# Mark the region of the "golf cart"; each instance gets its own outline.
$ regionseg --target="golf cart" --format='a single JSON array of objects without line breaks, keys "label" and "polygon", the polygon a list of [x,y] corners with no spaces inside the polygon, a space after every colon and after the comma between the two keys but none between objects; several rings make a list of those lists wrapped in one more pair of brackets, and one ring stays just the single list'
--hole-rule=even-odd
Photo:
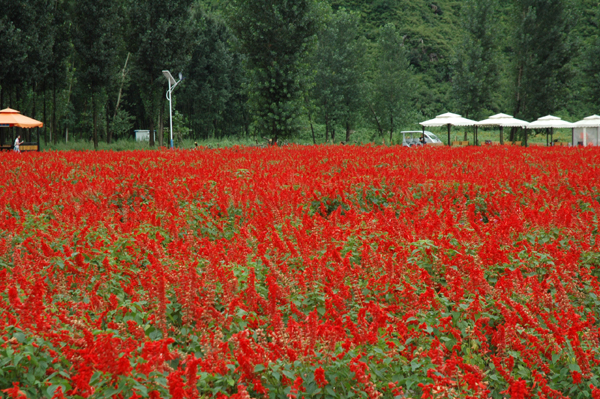
[{"label": "golf cart", "polygon": [[[427,131],[402,131],[403,138],[402,142],[402,146],[412,147],[413,146],[421,146],[425,144],[443,145],[443,143],[436,135],[431,132]],[[424,141],[422,140],[424,136]]]}]

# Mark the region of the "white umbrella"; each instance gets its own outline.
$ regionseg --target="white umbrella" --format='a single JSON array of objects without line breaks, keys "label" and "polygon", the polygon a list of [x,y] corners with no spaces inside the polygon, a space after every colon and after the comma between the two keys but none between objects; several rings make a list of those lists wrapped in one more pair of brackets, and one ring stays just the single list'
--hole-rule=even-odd
[{"label": "white umbrella", "polygon": [[[551,129],[551,136],[553,136],[553,130],[556,128],[568,128],[572,129],[576,127],[572,122],[565,121],[558,117],[550,115],[542,117],[526,126],[527,129]],[[547,140],[548,142],[548,135]]]},{"label": "white umbrella", "polygon": [[451,126],[475,126],[476,121],[471,120],[463,117],[457,114],[451,113],[446,113],[437,116],[436,118],[421,123],[419,124],[423,126],[423,130],[426,127],[435,127],[448,126],[448,145],[450,145],[450,134]]},{"label": "white umbrella", "polygon": [[600,116],[596,115],[592,115],[592,116],[587,117],[580,121],[573,123],[578,127],[599,127],[600,125]]},{"label": "white umbrella", "polygon": [[487,127],[492,126],[496,126],[500,127],[500,134],[501,142],[503,142],[503,127],[523,127],[528,126],[529,122],[517,119],[510,115],[501,113],[492,116],[485,120],[480,121],[475,124],[477,126]]},{"label": "white umbrella", "polygon": [[576,126],[572,122],[565,121],[558,117],[550,115],[548,115],[528,124],[526,127],[528,129],[554,128],[572,128]]},{"label": "white umbrella", "polygon": [[[587,128],[597,128],[600,133],[600,116],[596,115],[591,116],[587,117],[582,120],[575,123],[576,127],[580,127],[583,128],[583,145],[587,147]],[[573,140],[573,145],[575,145],[574,138]]]},{"label": "white umbrella", "polygon": [[510,115],[499,113],[501,114],[494,115],[485,120],[480,121],[475,123],[476,126],[489,126],[512,127],[523,127],[528,126],[529,122],[517,119]]}]

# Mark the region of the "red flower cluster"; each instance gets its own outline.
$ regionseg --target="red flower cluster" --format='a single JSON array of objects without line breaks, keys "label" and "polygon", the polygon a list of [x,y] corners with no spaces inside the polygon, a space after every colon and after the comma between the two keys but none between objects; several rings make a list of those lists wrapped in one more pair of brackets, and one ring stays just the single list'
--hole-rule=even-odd
[{"label": "red flower cluster", "polygon": [[326,146],[182,151],[2,154],[0,209],[0,390],[10,397],[146,397],[198,398],[204,396],[246,398],[324,396],[377,398],[386,395],[429,398],[536,398],[599,397],[600,353],[600,283],[600,194],[599,151],[593,148],[425,148]]}]

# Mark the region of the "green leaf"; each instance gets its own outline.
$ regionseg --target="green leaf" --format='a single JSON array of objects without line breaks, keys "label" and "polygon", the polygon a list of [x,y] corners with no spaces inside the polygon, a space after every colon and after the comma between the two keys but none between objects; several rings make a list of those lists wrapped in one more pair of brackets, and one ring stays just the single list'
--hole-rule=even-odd
[{"label": "green leaf", "polygon": [[25,335],[21,332],[16,332],[14,335],[14,336],[17,340],[21,344],[25,342]]},{"label": "green leaf", "polygon": [[66,389],[64,385],[60,385],[60,384],[58,385],[52,385],[48,387],[46,391],[49,397],[52,397],[57,389],[60,387],[62,389],[62,393],[65,394],[67,390]]}]

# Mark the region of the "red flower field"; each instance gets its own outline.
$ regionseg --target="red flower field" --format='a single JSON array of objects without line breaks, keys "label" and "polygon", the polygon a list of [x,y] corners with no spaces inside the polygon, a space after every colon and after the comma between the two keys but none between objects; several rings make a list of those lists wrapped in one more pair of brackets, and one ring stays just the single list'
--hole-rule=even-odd
[{"label": "red flower field", "polygon": [[600,226],[600,151],[592,148],[426,148],[327,146],[178,151],[0,154],[0,389],[6,397],[91,398],[302,398],[306,397],[433,398],[600,398]]}]

